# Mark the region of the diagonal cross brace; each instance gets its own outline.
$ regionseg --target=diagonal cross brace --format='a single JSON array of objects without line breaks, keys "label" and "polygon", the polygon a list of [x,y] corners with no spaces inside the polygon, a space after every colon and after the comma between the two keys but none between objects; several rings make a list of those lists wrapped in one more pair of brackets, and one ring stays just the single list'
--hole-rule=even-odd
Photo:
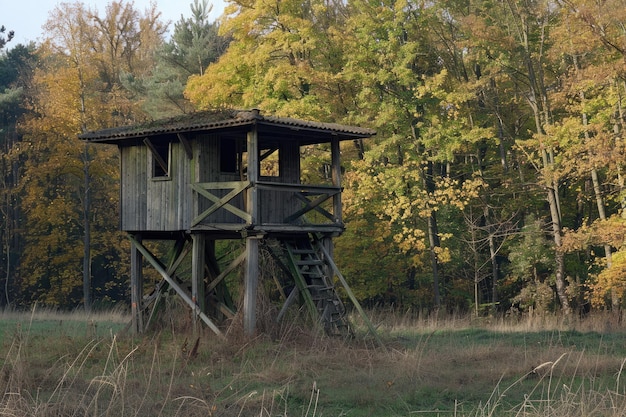
[{"label": "diagonal cross brace", "polygon": [[320,207],[319,206],[330,198],[334,196],[338,192],[328,192],[320,195],[314,199],[310,200],[304,196],[299,194],[295,194],[297,198],[301,200],[306,203],[301,209],[287,217],[284,221],[284,223],[289,223],[295,220],[301,216],[314,209],[318,211],[328,218],[334,221],[333,216],[325,210]]},{"label": "diagonal cross brace", "polygon": [[197,304],[193,302],[191,298],[170,275],[158,259],[141,243],[131,236],[128,236],[130,240],[147,260],[178,294],[191,308],[194,313],[217,335],[224,338],[223,334],[215,324],[211,320],[207,315],[200,310]]},{"label": "diagonal cross brace", "polygon": [[195,218],[192,222],[192,226],[195,226],[211,214],[222,208],[229,211],[235,215],[241,218],[249,224],[252,220],[251,215],[229,203],[236,196],[251,186],[252,185],[249,181],[228,183],[219,183],[218,185],[223,188],[229,184],[233,184],[231,186],[232,190],[223,197],[216,196],[207,190],[214,184],[192,184],[192,189],[215,204],[213,205]]}]

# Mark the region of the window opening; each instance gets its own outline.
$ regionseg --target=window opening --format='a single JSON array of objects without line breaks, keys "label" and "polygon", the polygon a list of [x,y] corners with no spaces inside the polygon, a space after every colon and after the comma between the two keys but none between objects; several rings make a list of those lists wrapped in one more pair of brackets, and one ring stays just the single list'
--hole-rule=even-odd
[{"label": "window opening", "polygon": [[280,163],[279,152],[278,148],[271,148],[262,151],[259,159],[260,161],[260,176],[271,177],[280,177]]},{"label": "window opening", "polygon": [[227,173],[235,173],[239,172],[239,161],[240,159],[236,141],[231,139],[225,138],[220,138],[220,171]]},{"label": "window opening", "polygon": [[220,139],[219,149],[220,155],[220,172],[227,173],[238,174],[242,181],[247,177],[247,153],[242,140],[224,137]]},{"label": "window opening", "polygon": [[169,142],[161,143],[154,143],[148,139],[145,139],[144,142],[148,147],[152,154],[152,178],[158,178],[169,177],[169,171],[170,155],[171,151]]}]

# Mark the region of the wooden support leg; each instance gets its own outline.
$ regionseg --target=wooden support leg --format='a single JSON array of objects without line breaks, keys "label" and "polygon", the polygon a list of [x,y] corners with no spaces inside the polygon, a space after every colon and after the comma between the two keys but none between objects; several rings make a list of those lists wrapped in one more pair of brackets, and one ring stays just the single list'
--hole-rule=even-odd
[{"label": "wooden support leg", "polygon": [[[143,332],[142,302],[143,298],[143,285],[142,256],[136,244],[131,239],[131,303],[132,325],[132,332],[135,334]],[[136,236],[134,237],[137,241],[141,241],[141,236]]]},{"label": "wooden support leg", "polygon": [[191,307],[195,314],[199,316],[217,336],[223,337],[222,333],[217,326],[213,323],[209,317],[198,309],[196,304],[192,300],[185,290],[180,285],[166,270],[162,263],[144,246],[131,235],[130,238],[132,243],[134,243],[137,248],[146,259],[177,293],[188,306]]},{"label": "wooden support leg", "polygon": [[[320,239],[320,244],[324,247],[325,251],[328,255],[324,255],[324,257],[329,257],[332,261],[334,254],[334,246],[333,242],[332,237],[326,235]],[[334,272],[328,262],[326,262],[324,268],[324,274],[332,280]]]},{"label": "wooden support leg", "polygon": [[[205,251],[206,239],[204,235],[200,234],[193,234],[192,237],[193,242],[192,257],[192,300],[195,305],[197,305],[201,312],[206,313],[205,302],[205,286],[204,282],[205,260]],[[194,328],[196,323],[196,315],[194,315]]]},{"label": "wooden support leg", "polygon": [[245,283],[245,287],[243,311],[243,320],[244,334],[247,336],[253,336],[256,329],[256,301],[259,273],[259,256],[258,252],[259,242],[259,238],[255,236],[251,236],[246,239],[246,260]]}]

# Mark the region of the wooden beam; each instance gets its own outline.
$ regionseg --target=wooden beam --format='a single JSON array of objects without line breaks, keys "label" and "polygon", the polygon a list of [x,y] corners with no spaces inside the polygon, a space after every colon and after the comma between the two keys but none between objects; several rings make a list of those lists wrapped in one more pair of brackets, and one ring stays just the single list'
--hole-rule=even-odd
[{"label": "wooden beam", "polygon": [[143,332],[143,318],[142,314],[143,288],[142,256],[135,242],[141,242],[141,236],[137,234],[136,238],[131,237],[131,305],[132,327],[132,332],[135,334]]},{"label": "wooden beam", "polygon": [[[341,174],[340,151],[340,146],[339,139],[334,135],[331,141],[331,165],[332,185],[341,189]],[[334,221],[338,223],[342,223],[342,205],[341,192],[333,195],[333,209]]]},{"label": "wooden beam", "polygon": [[375,338],[381,347],[386,350],[386,348],[372,323],[367,316],[361,306],[358,300],[352,291],[344,277],[339,270],[328,250],[323,245],[318,242],[317,246],[321,250],[325,257],[325,261],[330,265],[335,275],[336,275],[343,286],[348,296],[359,313],[361,317],[366,324],[370,332]]},{"label": "wooden beam", "polygon": [[305,206],[301,209],[289,216],[284,220],[284,223],[289,223],[293,221],[312,210],[314,210],[320,213],[334,223],[335,219],[333,214],[324,209],[320,205],[332,196],[329,194],[325,194],[320,196],[313,200],[309,200],[308,198],[301,194],[294,194],[295,197],[305,203]]},{"label": "wooden beam", "polygon": [[169,168],[168,164],[161,156],[152,142],[147,138],[146,139],[145,137],[144,142],[151,152],[153,157],[155,160],[159,165],[163,171],[164,172],[169,176]]},{"label": "wooden beam", "polygon": [[244,334],[249,337],[254,336],[256,329],[256,303],[258,283],[259,273],[259,256],[258,252],[259,244],[259,237],[255,236],[251,236],[246,239],[246,266],[244,291],[243,320]]},{"label": "wooden beam", "polygon": [[264,152],[264,153],[260,155],[259,161],[263,161],[264,160],[278,150],[278,147],[272,147]]},{"label": "wooden beam", "polygon": [[286,312],[291,305],[297,300],[299,293],[298,287],[296,286],[295,285],[287,298],[276,319],[277,322],[280,322],[286,313]]},{"label": "wooden beam", "polygon": [[341,188],[327,185],[315,185],[303,184],[281,183],[262,181],[256,181],[256,185],[258,189],[270,190],[286,192],[295,192],[306,193],[310,195],[315,194],[333,194],[341,192]]},{"label": "wooden beam", "polygon": [[247,154],[248,158],[247,165],[247,177],[252,186],[247,189],[247,211],[251,219],[250,225],[255,225],[258,221],[257,217],[259,212],[258,207],[258,196],[256,184],[259,179],[259,156],[258,139],[257,126],[253,125],[251,130],[247,134]]},{"label": "wooden beam", "polygon": [[220,337],[224,337],[222,333],[206,314],[199,310],[198,306],[194,303],[191,298],[167,272],[163,266],[154,255],[131,235],[130,240],[147,260],[168,283],[188,305],[197,316],[201,318],[214,333]]},{"label": "wooden beam", "polygon": [[[176,271],[191,249],[192,245],[188,244],[188,240],[184,236],[180,236],[176,241],[169,253],[168,259],[170,259],[166,270],[169,275],[173,276]],[[147,331],[150,327],[153,321],[159,306],[161,296],[163,292],[167,287],[167,281],[163,280],[158,283],[152,293],[147,297],[143,298],[144,303],[143,308],[146,309],[152,303],[153,303],[152,307],[144,323],[144,331]]]},{"label": "wooden beam", "polygon": [[192,292],[191,297],[192,301],[202,313],[206,313],[205,304],[205,291],[204,278],[205,256],[205,240],[206,238],[204,234],[193,234],[192,237],[193,244],[192,255]]},{"label": "wooden beam", "polygon": [[[202,213],[195,217],[192,222],[192,226],[195,226],[211,214],[222,208],[229,211],[237,216],[241,218],[249,224],[251,223],[251,216],[244,211],[228,203],[232,200],[232,199],[245,190],[250,186],[250,182],[236,182],[236,187],[223,197],[217,197],[211,193],[199,184],[192,184],[192,189],[196,191],[196,192],[214,203],[214,204]],[[221,189],[226,189],[226,186],[222,186]]]},{"label": "wooden beam", "polygon": [[189,160],[193,159],[193,153],[191,145],[189,141],[185,135],[181,133],[178,133],[177,136],[183,147],[187,156]]},{"label": "wooden beam", "polygon": [[228,265],[226,269],[219,274],[207,287],[207,292],[209,292],[215,288],[224,278],[238,266],[246,259],[246,251],[243,251],[239,256]]}]

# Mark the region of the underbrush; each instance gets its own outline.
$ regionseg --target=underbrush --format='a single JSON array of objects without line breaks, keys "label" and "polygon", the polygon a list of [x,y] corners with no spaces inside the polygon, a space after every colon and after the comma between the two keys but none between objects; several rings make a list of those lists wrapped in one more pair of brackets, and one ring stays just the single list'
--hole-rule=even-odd
[{"label": "underbrush", "polygon": [[[620,319],[595,317],[574,321],[556,317],[533,318],[527,321],[508,319],[477,319],[469,317],[428,317],[375,313],[370,316],[379,329],[385,346],[380,346],[355,320],[357,336],[351,340],[330,339],[294,322],[283,326],[271,334],[249,339],[231,331],[227,340],[217,338],[207,331],[177,331],[173,328],[135,337],[124,332],[124,322],[107,315],[71,318],[47,314],[4,317],[0,360],[0,415],[27,416],[412,416],[617,416],[626,415],[625,376],[626,347]],[[83,326],[68,326],[71,321]]]}]

